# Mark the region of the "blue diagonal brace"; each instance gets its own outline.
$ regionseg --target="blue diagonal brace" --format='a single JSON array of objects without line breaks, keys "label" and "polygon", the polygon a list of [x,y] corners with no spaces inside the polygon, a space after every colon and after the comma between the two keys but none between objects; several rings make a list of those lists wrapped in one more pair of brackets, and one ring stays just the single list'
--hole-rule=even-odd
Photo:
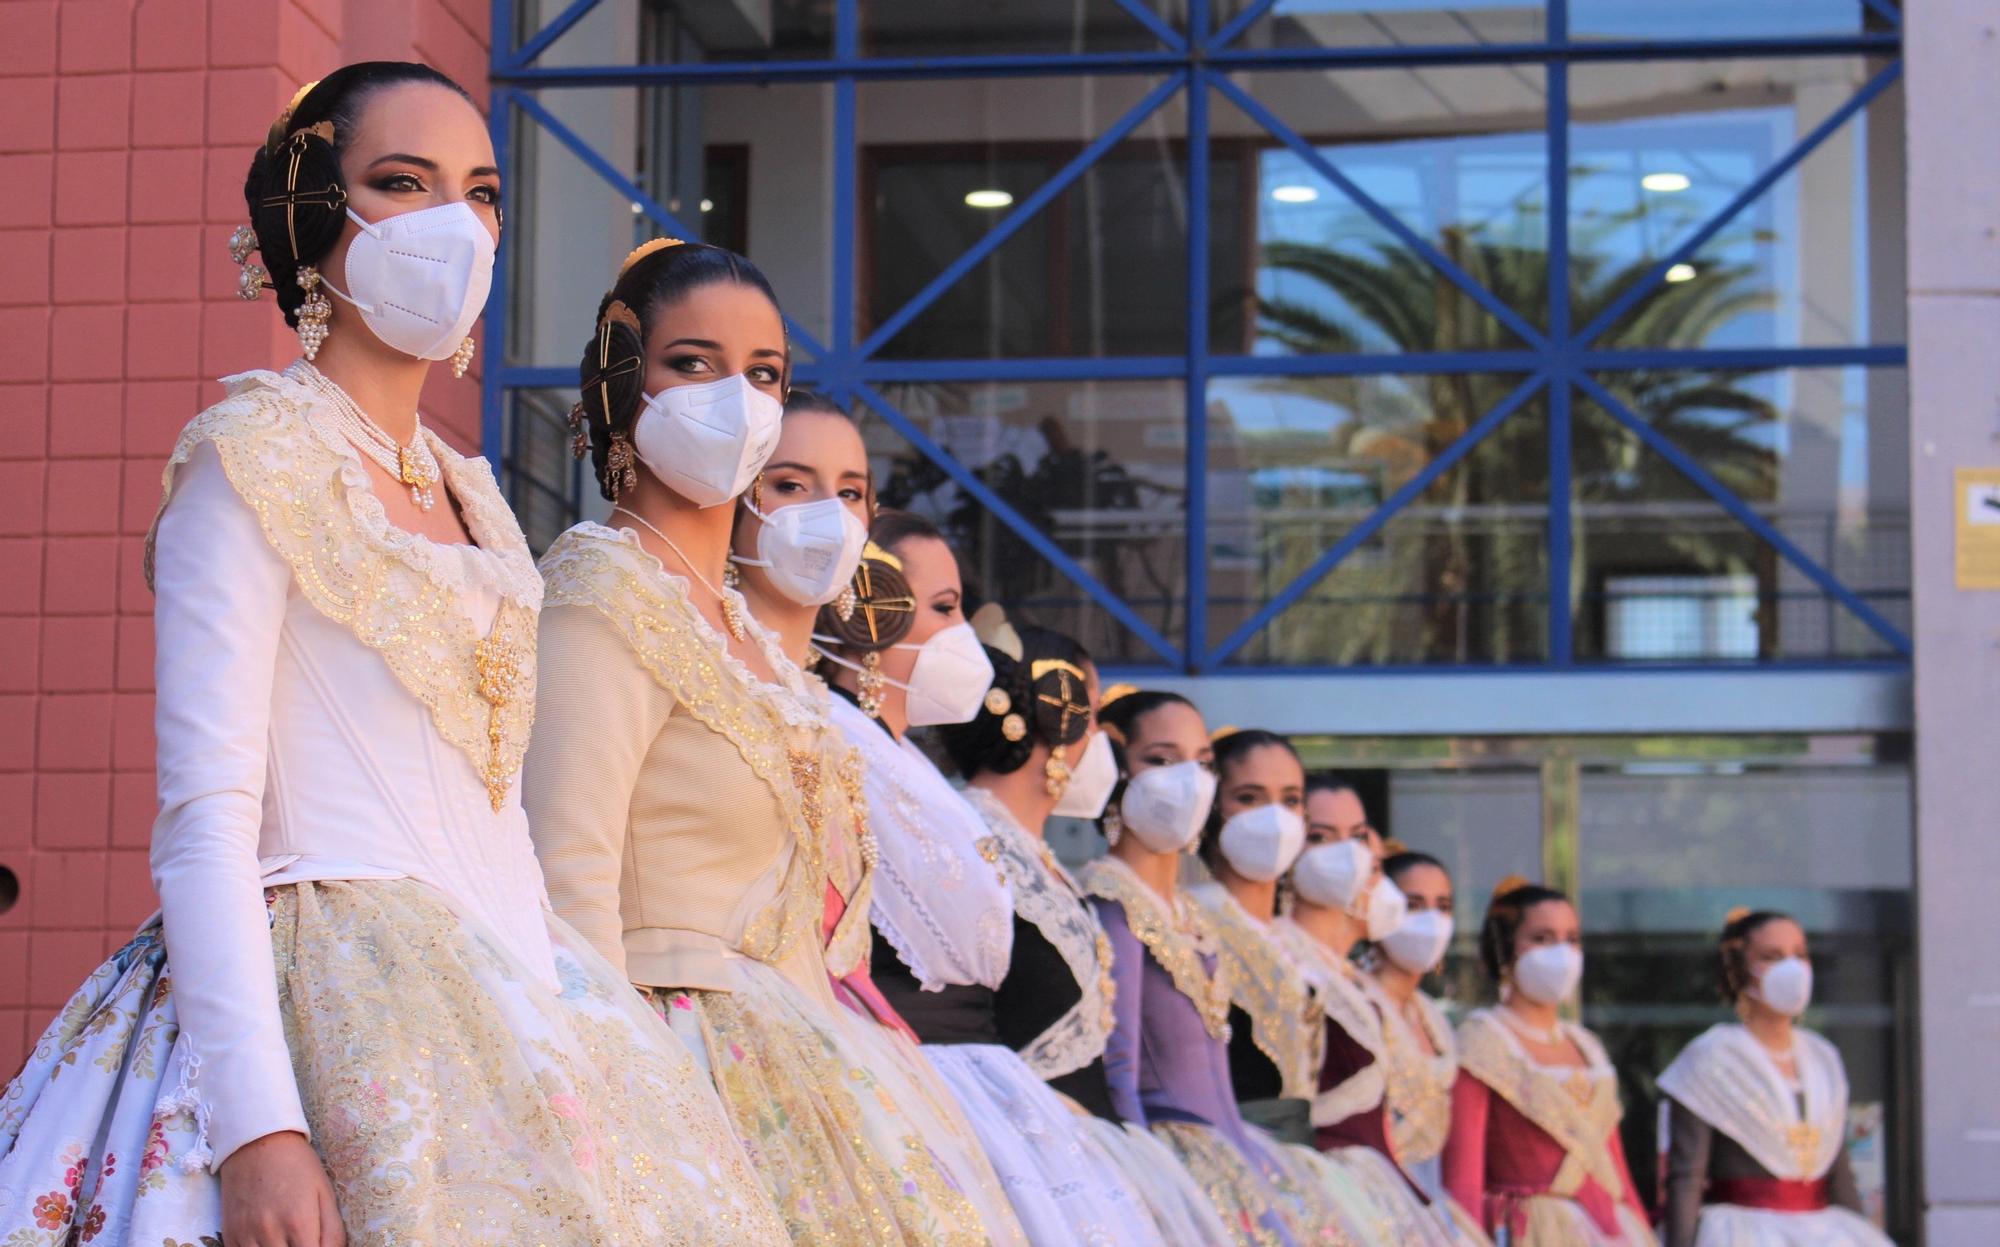
[{"label": "blue diagonal brace", "polygon": [[1187,41],[1144,0],[1116,0],[1117,4],[1169,48],[1183,52],[1187,50]]},{"label": "blue diagonal brace", "polygon": [[1281,613],[1302,598],[1339,563],[1370,538],[1480,443],[1539,390],[1546,380],[1543,373],[1531,375],[1353,529],[1316,559],[1309,567],[1226,638],[1204,661],[1204,670],[1219,666]]},{"label": "blue diagonal brace", "polygon": [[1167,77],[1116,122],[1003,219],[963,255],[929,283],[903,307],[890,317],[857,349],[858,359],[872,356],[970,270],[995,251],[1102,156],[1134,130],[1184,86],[1188,76],[1184,70]]},{"label": "blue diagonal brace", "polygon": [[[609,185],[640,207],[642,213],[674,237],[699,238],[699,232],[681,221],[623,174],[565,124],[546,110],[539,102],[527,94],[517,92],[513,95],[518,106]],[[811,334],[787,315],[784,319],[789,341],[803,347],[815,357],[824,357],[828,352]]]},{"label": "blue diagonal brace", "polygon": [[1608,305],[1574,337],[1573,346],[1582,348],[1596,339],[1640,301],[1659,287],[1670,269],[1691,259],[1706,243],[1800,163],[1856,113],[1870,103],[1900,77],[1902,66],[1900,60],[1884,67],[1849,100],[1823,120],[1786,154],[1747,186],[1704,225],[1668,255],[1658,260],[1636,281]]},{"label": "blue diagonal brace", "polygon": [[946,474],[1026,543],[1171,665],[1179,668],[1184,658],[1175,646],[1088,572],[1065,551],[868,384],[855,383],[854,394],[873,409],[917,450]]},{"label": "blue diagonal brace", "polygon": [[1755,511],[1736,494],[1713,477],[1701,465],[1588,374],[1576,374],[1574,383],[1609,415],[1667,461],[1747,529],[1770,546],[1823,591],[1841,603],[1903,657],[1912,656],[1911,640]]},{"label": "blue diagonal brace", "polygon": [[1313,146],[1231,80],[1219,74],[1209,77],[1216,88],[1278,139],[1314,171],[1337,187],[1358,207],[1466,293],[1532,348],[1548,345],[1542,333],[1485,288],[1429,241],[1424,239],[1338,169]]},{"label": "blue diagonal brace", "polygon": [[573,0],[566,8],[517,50],[495,47],[496,56],[504,59],[504,68],[515,70],[528,67],[550,46],[599,5],[600,0]]},{"label": "blue diagonal brace", "polygon": [[1216,32],[1206,43],[1207,51],[1221,50],[1231,44],[1275,6],[1276,0],[1255,0]]}]

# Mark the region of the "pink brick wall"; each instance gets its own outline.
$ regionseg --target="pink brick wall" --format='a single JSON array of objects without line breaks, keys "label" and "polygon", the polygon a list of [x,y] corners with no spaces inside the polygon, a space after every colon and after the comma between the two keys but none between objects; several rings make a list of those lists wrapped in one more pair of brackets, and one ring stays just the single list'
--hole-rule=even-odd
[{"label": "pink brick wall", "polygon": [[[155,907],[145,853],[154,810],[151,603],[140,574],[141,541],[158,501],[161,463],[181,425],[220,393],[214,377],[294,358],[297,345],[269,302],[241,303],[223,241],[244,216],[240,185],[253,147],[297,86],[350,59],[421,59],[441,67],[484,100],[488,0],[8,0],[0,17],[0,389],[0,865],[19,878],[20,900],[0,917],[0,1078],[9,1077],[48,1019],[86,973]],[[469,448],[478,440],[477,384],[437,370],[425,410],[452,441]]]}]

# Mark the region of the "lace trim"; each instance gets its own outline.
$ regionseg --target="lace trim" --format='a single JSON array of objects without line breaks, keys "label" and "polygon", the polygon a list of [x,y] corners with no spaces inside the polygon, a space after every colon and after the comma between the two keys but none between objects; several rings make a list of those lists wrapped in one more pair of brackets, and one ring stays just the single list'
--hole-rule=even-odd
[{"label": "lace trim", "polygon": [[1212,881],[1190,888],[1188,893],[1206,909],[1228,967],[1232,1002],[1250,1017],[1253,1043],[1273,1064],[1281,1078],[1281,1096],[1301,1099],[1314,1097],[1325,1055],[1325,1031],[1320,1024],[1317,996],[1299,963],[1276,943],[1270,926],[1259,924],[1221,884]]},{"label": "lace trim", "polygon": [[[852,836],[829,843],[829,875],[843,897],[844,909],[826,943],[825,956],[829,971],[837,978],[844,978],[866,964],[873,943],[869,917],[875,885],[874,850],[868,847],[874,839],[868,824],[864,782],[864,765],[859,751],[848,746],[840,751],[837,773],[851,827]],[[829,727],[824,732],[830,743],[840,742],[840,736]]]},{"label": "lace trim", "polygon": [[1312,986],[1315,1016],[1328,1019],[1374,1058],[1336,1086],[1319,1090],[1316,1079],[1308,1094],[1313,1101],[1311,1119],[1315,1126],[1331,1126],[1384,1104],[1387,1086],[1384,1062],[1383,1020],[1362,986],[1359,970],[1314,938],[1289,917],[1279,917],[1271,927],[1273,942],[1293,959]]},{"label": "lace trim", "polygon": [[1045,841],[1029,833],[993,795],[979,788],[967,788],[963,794],[992,830],[999,864],[1012,886],[1015,914],[1034,925],[1063,958],[1081,992],[1079,1001],[1019,1052],[1023,1060],[1045,1081],[1084,1068],[1104,1053],[1114,1022],[1115,981],[1112,976],[1112,952],[1109,940],[1076,882],[1054,857]]},{"label": "lace trim", "polygon": [[[596,609],[624,635],[640,664],[674,700],[676,708],[727,739],[778,801],[795,846],[776,896],[751,919],[738,948],[746,955],[768,963],[779,959],[806,937],[818,947],[827,878],[826,836],[829,819],[846,811],[830,808],[830,802],[848,803],[838,772],[842,764],[836,740],[828,732],[798,730],[783,712],[782,699],[769,694],[789,691],[756,679],[743,662],[727,652],[725,639],[691,605],[685,579],[670,574],[629,535],[586,522],[563,533],[551,546],[542,560],[548,605]],[[753,623],[754,633],[781,679],[788,677],[787,664],[768,633]]]},{"label": "lace trim", "polygon": [[[524,540],[482,461],[469,461],[439,443],[439,459],[478,546],[444,545],[392,525],[355,452],[328,424],[316,395],[276,374],[258,372],[226,378],[231,396],[196,417],[183,431],[163,473],[162,514],[171,498],[175,473],[204,441],[214,445],[231,486],[257,516],[267,541],[292,569],[294,582],[307,603],[380,654],[400,684],[427,707],[442,737],[469,757],[498,812],[518,775],[533,721],[535,696],[534,626],[543,591]],[[463,606],[481,588],[498,594],[501,605],[483,638]],[[150,586],[158,513],[146,540],[145,571]]]},{"label": "lace trim", "polygon": [[[1363,983],[1384,1019],[1382,1061],[1392,1140],[1398,1157],[1406,1163],[1423,1164],[1440,1155],[1450,1127],[1450,1093],[1458,1067],[1456,1044],[1440,1006],[1420,991],[1411,998],[1420,1016],[1414,1024],[1371,979]],[[1426,1051],[1423,1040],[1426,1035],[1433,1051]]]},{"label": "lace trim", "polygon": [[[1615,1078],[1602,1047],[1587,1030],[1564,1023],[1563,1029],[1587,1059],[1588,1066],[1567,1070],[1545,1068],[1530,1059],[1505,1022],[1493,1016],[1489,1008],[1472,1013],[1458,1032],[1461,1068],[1478,1079],[1561,1146],[1569,1158],[1564,1167],[1579,1169],[1615,1197],[1623,1195],[1623,1180],[1607,1143],[1623,1116]],[[1564,1182],[1570,1189],[1556,1193],[1572,1195],[1576,1187]]]},{"label": "lace trim", "polygon": [[1794,1052],[1805,1099],[1804,1115],[1774,1061],[1759,1042],[1736,1023],[1716,1025],[1689,1044],[1659,1077],[1659,1089],[1738,1143],[1777,1178],[1815,1180],[1832,1169],[1844,1140],[1849,1086],[1837,1051],[1821,1037],[1802,1030],[1794,1031]]},{"label": "lace trim", "polygon": [[1203,955],[1215,955],[1214,936],[1200,907],[1183,899],[1176,914],[1118,858],[1105,856],[1086,865],[1079,880],[1087,894],[1120,904],[1134,934],[1170,976],[1176,987],[1194,1003],[1207,1032],[1226,1043],[1230,1032],[1228,1017],[1232,991],[1226,963],[1218,954],[1213,972],[1203,966]]}]

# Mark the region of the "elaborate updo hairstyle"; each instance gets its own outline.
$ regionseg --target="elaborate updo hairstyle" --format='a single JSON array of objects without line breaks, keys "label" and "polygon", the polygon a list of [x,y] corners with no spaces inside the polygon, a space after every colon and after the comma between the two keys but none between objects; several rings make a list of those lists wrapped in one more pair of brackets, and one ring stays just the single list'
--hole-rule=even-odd
[{"label": "elaborate updo hairstyle", "polygon": [[1551,902],[1569,902],[1567,895],[1559,890],[1532,883],[1517,876],[1509,876],[1498,885],[1487,909],[1479,934],[1479,952],[1481,964],[1489,978],[1497,984],[1503,981],[1505,971],[1513,962],[1516,937],[1527,913],[1536,906]]},{"label": "elaborate updo hairstyle", "polygon": [[267,276],[288,325],[295,327],[306,292],[297,281],[301,267],[318,264],[335,247],[347,222],[348,193],[340,170],[340,157],[353,138],[368,99],[384,89],[412,82],[444,87],[472,103],[464,88],[431,66],[413,62],[375,61],[346,65],[302,89],[275,122],[251,162],[243,191],[255,237],[231,239],[232,256],[243,264],[254,247],[262,266],[246,265],[238,293],[255,299],[258,279]]},{"label": "elaborate updo hairstyle", "polygon": [[1136,736],[1139,722],[1152,712],[1170,705],[1179,705],[1199,713],[1198,707],[1183,695],[1171,691],[1138,689],[1130,685],[1121,684],[1102,691],[1097,714],[1099,724],[1111,741],[1120,776],[1108,800],[1104,814],[1099,818],[1100,828],[1110,831],[1110,824],[1120,819],[1119,804],[1130,779],[1130,742]]},{"label": "elaborate updo hairstyle", "polygon": [[1383,859],[1382,868],[1385,876],[1393,883],[1398,883],[1402,875],[1413,869],[1426,866],[1433,867],[1449,876],[1449,870],[1441,860],[1430,854],[1405,847],[1399,847]]},{"label": "elaborate updo hairstyle", "polygon": [[1221,863],[1220,832],[1225,820],[1222,812],[1221,789],[1226,785],[1229,769],[1258,750],[1267,747],[1279,747],[1298,761],[1299,756],[1289,737],[1262,729],[1226,729],[1213,736],[1214,767],[1218,783],[1218,792],[1200,842],[1200,856],[1213,872]]},{"label": "elaborate updo hairstyle", "polygon": [[940,738],[957,771],[969,780],[982,771],[1009,775],[1027,764],[1039,744],[1051,748],[1048,779],[1052,796],[1068,783],[1069,751],[1087,736],[1090,723],[1088,672],[1092,660],[1083,646],[1064,634],[1038,626],[1009,624],[997,604],[987,604],[976,613],[972,621],[996,673],[979,711],[970,721],[940,727]]},{"label": "elaborate updo hairstyle", "polygon": [[752,286],[778,308],[779,302],[767,279],[749,260],[720,246],[669,239],[656,239],[633,250],[624,261],[614,284],[600,302],[595,329],[579,364],[581,397],[569,416],[576,458],[589,454],[604,499],[612,502],[636,484],[637,462],[629,438],[643,402],[646,371],[646,341],[658,310],[678,302],[697,289],[725,282]]},{"label": "elaborate updo hairstyle", "polygon": [[916,604],[898,549],[907,541],[919,538],[945,540],[935,524],[920,515],[893,509],[877,511],[870,525],[868,541],[852,582],[853,598],[823,606],[816,619],[815,633],[833,640],[841,656],[855,662],[901,642],[914,625]]},{"label": "elaborate updo hairstyle", "polygon": [[1726,1004],[1736,1005],[1751,982],[1748,960],[1748,943],[1763,926],[1779,921],[1797,921],[1782,911],[1736,908],[1728,914],[1718,942],[1717,980],[1720,993]]}]

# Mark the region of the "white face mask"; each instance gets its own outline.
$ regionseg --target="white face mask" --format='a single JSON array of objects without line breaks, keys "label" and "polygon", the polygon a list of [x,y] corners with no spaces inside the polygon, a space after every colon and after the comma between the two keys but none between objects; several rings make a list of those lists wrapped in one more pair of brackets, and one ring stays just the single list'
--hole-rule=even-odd
[{"label": "white face mask", "polygon": [[1799,958],[1786,958],[1768,966],[1753,985],[1753,995],[1767,1006],[1785,1016],[1795,1018],[1802,1015],[1811,1002],[1813,987],[1813,971],[1810,962]]},{"label": "white face mask", "polygon": [[1299,855],[1305,836],[1304,822],[1299,815],[1274,802],[1237,813],[1226,821],[1220,832],[1219,845],[1225,861],[1244,878],[1260,883],[1274,881],[1287,871]]},{"label": "white face mask", "polygon": [[1313,905],[1356,913],[1356,903],[1373,868],[1374,860],[1365,843],[1357,839],[1317,844],[1301,853],[1292,874],[1293,886],[1300,898]]},{"label": "white face mask", "polygon": [[323,280],[328,290],[356,308],[369,328],[385,345],[418,359],[443,360],[452,357],[482,312],[490,290],[496,247],[493,237],[468,204],[456,202],[367,223],[350,208],[346,214],[361,228],[350,244],[345,265],[346,292]]},{"label": "white face mask", "polygon": [[1101,815],[1118,778],[1117,764],[1109,738],[1101,729],[1092,735],[1072,769],[1069,783],[1053,808],[1052,813],[1068,817],[1095,819]]},{"label": "white face mask", "polygon": [[994,670],[971,624],[962,621],[938,631],[920,645],[898,644],[892,648],[918,651],[909,682],[886,681],[906,690],[906,720],[911,727],[964,723],[975,717],[993,680]]},{"label": "white face mask", "polygon": [[1570,944],[1537,946],[1521,955],[1514,964],[1512,978],[1515,987],[1531,1002],[1549,1006],[1559,1005],[1576,990],[1583,972],[1583,955],[1580,949]]},{"label": "white face mask", "polygon": [[1149,851],[1161,854],[1180,852],[1196,839],[1209,816],[1218,783],[1216,776],[1199,762],[1193,760],[1143,770],[1128,782],[1119,808],[1121,827]]},{"label": "white face mask", "polygon": [[1452,916],[1440,910],[1426,910],[1408,913],[1399,926],[1378,941],[1387,959],[1404,972],[1416,975],[1427,974],[1441,962],[1452,940],[1455,928]]},{"label": "white face mask", "polygon": [[738,498],[762,469],[777,445],[783,411],[780,400],[754,387],[745,375],[740,374],[705,383],[669,387],[647,398],[631,433],[634,450],[649,470],[669,488],[704,509]]},{"label": "white face mask", "polygon": [[1408,914],[1407,899],[1397,886],[1385,876],[1377,878],[1371,888],[1366,919],[1366,938],[1372,942],[1381,942],[1401,926]]},{"label": "white face mask", "polygon": [[780,507],[767,514],[745,500],[745,508],[760,521],[756,559],[731,554],[733,563],[764,568],[773,585],[783,596],[800,605],[819,606],[835,600],[853,577],[867,540],[867,528],[839,497]]}]

